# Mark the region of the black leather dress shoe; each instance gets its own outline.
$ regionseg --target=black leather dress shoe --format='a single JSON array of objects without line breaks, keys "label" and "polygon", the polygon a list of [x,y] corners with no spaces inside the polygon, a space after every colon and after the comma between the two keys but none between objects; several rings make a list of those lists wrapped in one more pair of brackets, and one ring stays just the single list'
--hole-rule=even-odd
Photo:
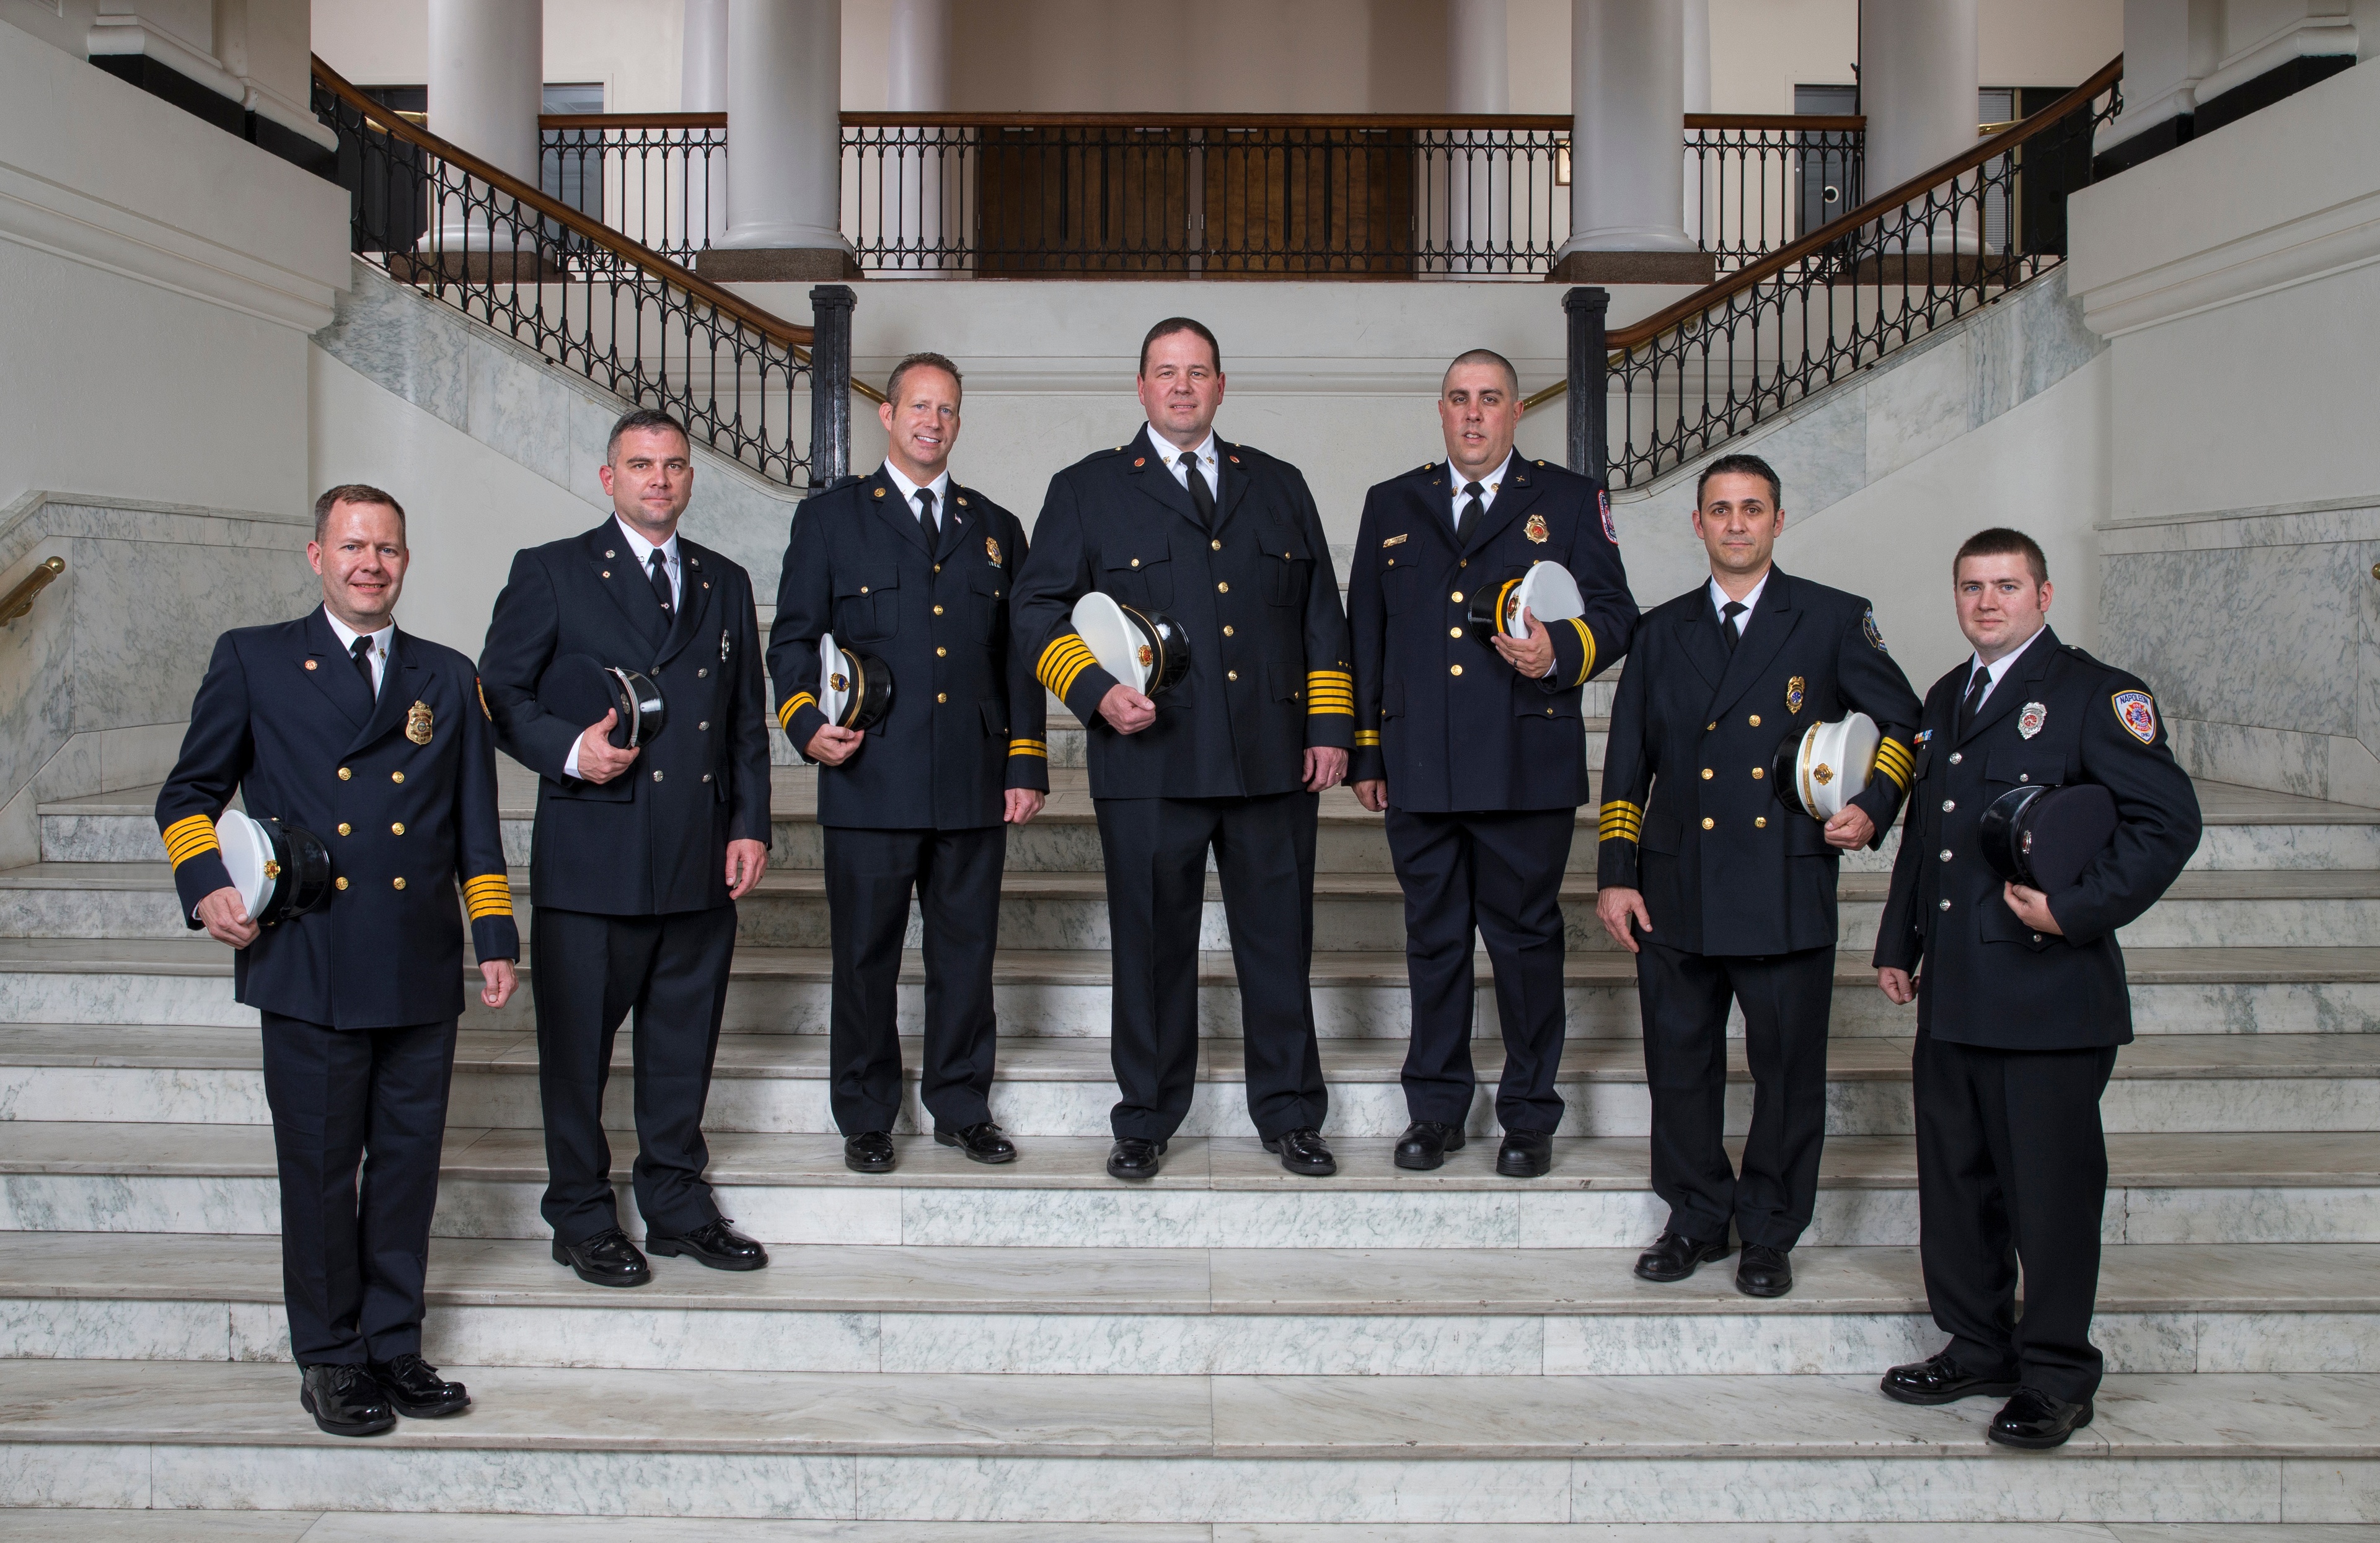
[{"label": "black leather dress shoe", "polygon": [[2006,1399],[2018,1390],[2015,1379],[1977,1374],[1964,1367],[1946,1350],[1922,1362],[1894,1367],[1881,1379],[1880,1389],[1888,1397],[1903,1403],[1929,1406],[1952,1403],[1972,1396],[1985,1395]]},{"label": "black leather dress shoe", "polygon": [[932,1135],[939,1145],[959,1148],[965,1157],[979,1163],[1001,1164],[1015,1160],[1016,1148],[996,1124],[988,1120],[953,1131],[937,1128]]},{"label": "black leather dress shoe", "polygon": [[1664,1230],[1651,1248],[1642,1253],[1633,1269],[1637,1277],[1658,1283],[1673,1283],[1689,1278],[1701,1264],[1725,1258],[1730,1250],[1725,1241],[1699,1242],[1674,1232]]},{"label": "black leather dress shoe", "polygon": [[2031,1387],[2022,1387],[1995,1417],[1986,1432],[1989,1441],[2023,1450],[2049,1450],[2064,1444],[2075,1430],[2087,1427],[2095,1416],[2092,1402],[2067,1403]]},{"label": "black leather dress shoe", "polygon": [[417,1353],[405,1353],[386,1362],[369,1362],[368,1370],[390,1403],[399,1414],[415,1418],[441,1418],[468,1409],[471,1402],[464,1384],[446,1380]]},{"label": "black leather dress shoe", "polygon": [[1123,1180],[1135,1181],[1150,1179],[1157,1175],[1161,1166],[1160,1160],[1167,1148],[1167,1142],[1131,1137],[1119,1137],[1115,1141],[1106,1166],[1111,1176]]},{"label": "black leather dress shoe", "polygon": [[1498,1153],[1496,1171],[1502,1177],[1533,1178],[1546,1175],[1551,1167],[1551,1138],[1549,1133],[1509,1130],[1504,1135]]},{"label": "black leather dress shoe", "polygon": [[687,1256],[710,1269],[735,1271],[755,1270],[767,1267],[769,1257],[760,1244],[734,1231],[725,1218],[716,1218],[688,1233],[667,1236],[649,1233],[647,1250],[662,1257]]},{"label": "black leather dress shoe", "polygon": [[896,1161],[895,1149],[888,1132],[871,1131],[847,1136],[844,1145],[844,1164],[851,1171],[865,1173],[882,1173],[893,1171]]},{"label": "black leather dress shoe", "polygon": [[1783,1296],[1791,1290],[1792,1277],[1788,1252],[1763,1245],[1746,1244],[1742,1250],[1735,1282],[1738,1290],[1745,1295],[1767,1298]]},{"label": "black leather dress shoe", "polygon": [[1461,1149],[1466,1142],[1460,1125],[1432,1121],[1415,1121],[1410,1124],[1395,1148],[1393,1163],[1400,1168],[1419,1171],[1434,1170],[1441,1166],[1446,1153]]},{"label": "black leather dress shoe", "polygon": [[361,1366],[339,1364],[307,1367],[301,1372],[301,1405],[324,1433],[344,1437],[363,1437],[382,1433],[393,1428],[397,1418],[377,1381]]},{"label": "black leather dress shoe", "polygon": [[584,1282],[601,1286],[633,1287],[647,1283],[651,1279],[649,1261],[618,1227],[613,1227],[577,1244],[566,1244],[557,1239],[552,1246],[554,1261],[568,1264]]},{"label": "black leather dress shoe", "polygon": [[1319,1130],[1312,1127],[1301,1127],[1287,1132],[1278,1138],[1264,1139],[1263,1146],[1266,1151],[1278,1154],[1285,1170],[1305,1176],[1330,1176],[1337,1172],[1337,1163]]}]

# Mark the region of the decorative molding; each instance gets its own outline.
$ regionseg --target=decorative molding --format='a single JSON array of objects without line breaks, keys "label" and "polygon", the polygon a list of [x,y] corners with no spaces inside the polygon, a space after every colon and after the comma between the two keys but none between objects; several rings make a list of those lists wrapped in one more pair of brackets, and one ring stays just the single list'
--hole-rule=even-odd
[{"label": "decorative molding", "polygon": [[334,314],[333,287],[116,205],[107,203],[5,164],[0,164],[0,237],[310,334],[330,322]]},{"label": "decorative molding", "polygon": [[2082,294],[2085,324],[2103,336],[2115,337],[2363,266],[2380,259],[2380,192],[2373,192],[2188,256],[2111,282]]},{"label": "decorative molding", "polygon": [[[2380,511],[2380,492],[2368,495],[2239,508],[2203,510],[2103,520],[2094,528],[2102,531],[2137,530],[2222,521],[2249,520],[2340,512]],[[2367,537],[2358,536],[2351,540],[2380,539],[2380,529]]]},{"label": "decorative molding", "polygon": [[91,57],[144,55],[234,103],[244,103],[246,89],[240,79],[225,70],[218,61],[135,17],[100,17],[91,30],[85,45]]},{"label": "decorative molding", "polygon": [[2351,22],[2342,18],[2309,18],[2290,24],[2281,34],[2228,59],[2196,83],[2196,96],[2199,103],[2210,103],[2233,89],[2304,57],[2344,55],[2354,58],[2360,52],[2359,36]]}]

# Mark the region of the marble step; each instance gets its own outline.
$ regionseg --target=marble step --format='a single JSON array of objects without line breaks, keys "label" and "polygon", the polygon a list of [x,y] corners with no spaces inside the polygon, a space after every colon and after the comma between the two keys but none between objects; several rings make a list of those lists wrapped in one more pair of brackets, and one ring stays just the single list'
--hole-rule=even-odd
[{"label": "marble step", "polygon": [[[2287,946],[2314,942],[2336,946],[2380,946],[2380,869],[2201,870],[2183,873],[2159,901],[2119,935],[2131,947]],[[65,864],[45,862],[0,870],[0,937],[176,940],[188,936],[165,864]],[[1104,877],[1096,869],[1075,872],[1010,871],[1002,879],[999,935],[1009,948],[1106,950],[1111,941]],[[1315,947],[1327,951],[1403,950],[1405,904],[1396,878],[1390,873],[1329,872],[1316,875],[1313,905]],[[831,921],[822,869],[773,868],[736,909],[739,945],[776,948],[822,948],[830,942]],[[1886,872],[1856,871],[1841,874],[1838,888],[1841,946],[1853,951],[1872,948],[1890,881]],[[1594,914],[1597,890],[1591,873],[1566,876],[1560,890],[1567,945],[1572,950],[1621,952]],[[1201,950],[1227,950],[1231,943],[1220,882],[1210,875],[1199,930]],[[524,871],[512,879],[516,915],[528,916],[529,882]],[[922,944],[922,919],[913,904],[905,946]]]},{"label": "marble step", "polygon": [[[986,1169],[922,1136],[895,1137],[902,1164],[893,1175],[852,1174],[834,1136],[712,1132],[709,1172],[723,1211],[762,1242],[1086,1247],[1439,1248],[1641,1247],[1658,1233],[1668,1209],[1650,1192],[1643,1137],[1557,1138],[1552,1173],[1533,1181],[1496,1176],[1492,1143],[1472,1143],[1430,1174],[1395,1170],[1389,1138],[1341,1138],[1337,1177],[1309,1180],[1286,1173],[1253,1137],[1176,1137],[1159,1179],[1127,1185],[1105,1175],[1105,1137],[1041,1137],[1021,1143],[1017,1162]],[[271,1130],[257,1125],[0,1122],[0,1232],[276,1233],[278,1202]],[[2380,1136],[2366,1132],[2113,1135],[2103,1241],[2119,1243],[2380,1243]],[[449,1127],[435,1230],[441,1237],[546,1237],[538,1209],[545,1175],[543,1140],[538,1130]],[[1809,1245],[1908,1245],[1917,1241],[1914,1149],[1906,1136],[1840,1136],[1827,1142]],[[624,1189],[636,1141],[624,1134],[611,1143]]]},{"label": "marble step", "polygon": [[[656,1259],[654,1283],[632,1293],[587,1286],[553,1262],[543,1242],[440,1240],[431,1252],[425,1354],[440,1365],[841,1372],[1196,1376],[1872,1375],[1939,1348],[1914,1248],[1799,1248],[1793,1294],[1767,1303],[1740,1295],[1724,1263],[1676,1287],[1651,1287],[1631,1274],[1636,1250],[1111,1250],[811,1245],[779,1248],[766,1271],[713,1272],[684,1259]],[[2093,1333],[2113,1372],[2380,1372],[2380,1247],[2332,1245],[2149,1245],[2107,1249]],[[0,1259],[0,1357],[280,1361],[289,1358],[277,1238],[50,1233],[18,1237]]]},{"label": "marble step", "polygon": [[[2380,949],[2342,947],[2133,949],[2125,954],[2138,1035],[2380,1032]],[[0,940],[0,1023],[255,1027],[257,1014],[233,1000],[231,952],[211,940],[185,933],[179,940]],[[1004,1037],[1101,1037],[1111,1028],[1109,955],[1102,950],[1004,950],[995,963],[995,1004]],[[740,948],[734,960],[724,1019],[729,1031],[824,1033],[828,1025],[831,964],[826,950]],[[1409,999],[1402,954],[1373,950],[1317,953],[1309,984],[1319,1032],[1325,1038],[1395,1038],[1407,1032]],[[1634,1038],[1642,1033],[1633,960],[1614,949],[1570,954],[1564,964],[1569,1036],[1576,1039]],[[1845,948],[1839,956],[1830,1031],[1839,1038],[1913,1033],[1914,1011],[1885,1001],[1861,952]],[[1242,1002],[1229,954],[1208,952],[1199,957],[1201,1034],[1227,1038],[1239,1035]],[[500,1012],[466,991],[464,1027],[531,1029],[536,962],[525,962],[523,990]],[[1492,1039],[1499,1033],[1490,965],[1484,953],[1475,960],[1475,1034]],[[923,968],[919,953],[905,954],[900,989],[901,1021],[915,1026],[922,1014]]]},{"label": "marble step", "polygon": [[2380,1390],[2370,1376],[2141,1374],[2108,1379],[2093,1425],[2053,1459],[2027,1462],[1986,1447],[1987,1401],[1915,1410],[1883,1400],[1870,1377],[1438,1378],[1420,1387],[1361,1378],[1139,1378],[699,1372],[448,1367],[473,1388],[475,1409],[460,1420],[409,1422],[366,1443],[322,1437],[298,1410],[292,1368],[263,1364],[20,1362],[0,1390],[0,1448],[18,1505],[333,1509],[364,1495],[389,1510],[689,1513],[818,1519],[1370,1524],[1787,1521],[2019,1522],[2044,1516],[2210,1523],[2357,1521],[2380,1506]]},{"label": "marble step", "polygon": [[[2166,1036],[2142,1039],[2122,1052],[2101,1109],[2111,1133],[2380,1130],[2380,1036]],[[0,1026],[0,1120],[269,1124],[257,1034],[249,1029]],[[722,1036],[705,1124],[711,1130],[784,1134],[832,1134],[829,1045],[825,1036],[735,1033]],[[1105,1039],[1025,1038],[1002,1045],[991,1102],[994,1116],[1017,1137],[1105,1136],[1116,1090]],[[1557,1088],[1567,1106],[1560,1134],[1583,1136],[1645,1136],[1651,1120],[1641,1041],[1577,1039],[1567,1044]],[[541,1125],[534,1034],[467,1029],[458,1045],[448,1119],[455,1126],[529,1128]],[[1909,1039],[1847,1038],[1829,1044],[1828,1134],[1855,1136],[1912,1132]],[[1332,1136],[1395,1136],[1409,1117],[1400,1081],[1404,1039],[1332,1039],[1322,1051]],[[1184,1136],[1250,1136],[1240,1041],[1218,1038],[1203,1044]],[[1504,1063],[1500,1040],[1481,1040],[1472,1051],[1480,1084],[1465,1124],[1473,1136],[1492,1141],[1499,1128],[1492,1092]],[[630,1045],[625,1034],[616,1047],[605,1123],[619,1132],[632,1131]],[[1740,1136],[1749,1125],[1753,1088],[1740,1041],[1731,1047],[1726,1128]],[[931,1129],[916,1089],[921,1042],[905,1038],[904,1132]]]},{"label": "marble step", "polygon": [[[16,1543],[85,1543],[172,1539],[178,1543],[414,1543],[433,1533],[443,1543],[1747,1543],[1742,1522],[1612,1525],[1597,1522],[1471,1525],[1456,1524],[1126,1524],[736,1520],[710,1517],[611,1517],[291,1511],[221,1512],[42,1509],[15,1511],[8,1518]],[[2082,1523],[2029,1524],[1937,1522],[1915,1524],[1803,1523],[1761,1529],[1760,1543],[2376,1543],[2380,1525],[2261,1524]]]},{"label": "marble step", "polygon": [[[2380,810],[2204,782],[2198,785],[2206,829],[2191,868],[2380,869]],[[54,862],[157,862],[164,857],[153,819],[154,785],[44,803],[40,806],[42,859]],[[1050,804],[1031,825],[1009,832],[1008,865],[1014,871],[1083,871],[1099,867],[1098,841],[1085,772],[1062,765],[1053,772]],[[1390,867],[1378,817],[1364,810],[1345,789],[1323,795],[1317,858],[1319,871],[1388,872]],[[809,768],[780,767],[772,771],[773,859],[780,867],[818,867],[823,859],[816,820],[816,772]],[[536,779],[509,759],[500,759],[500,796],[510,861],[527,867]],[[1583,808],[1570,861],[1573,871],[1592,872],[1597,809]],[[1843,863],[1848,870],[1888,870],[1897,832],[1880,852],[1850,854]]]}]

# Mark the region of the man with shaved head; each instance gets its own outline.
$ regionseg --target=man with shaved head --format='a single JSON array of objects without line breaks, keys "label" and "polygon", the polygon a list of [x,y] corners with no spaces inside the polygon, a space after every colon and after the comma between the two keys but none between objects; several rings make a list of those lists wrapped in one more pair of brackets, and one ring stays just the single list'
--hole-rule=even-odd
[{"label": "man with shaved head", "polygon": [[[1554,1087],[1565,1034],[1562,917],[1558,898],[1578,808],[1589,798],[1581,688],[1627,651],[1636,617],[1602,484],[1513,451],[1522,409],[1516,371],[1505,357],[1481,347],[1461,354],[1446,371],[1437,406],[1447,456],[1369,490],[1353,560],[1348,604],[1354,665],[1355,741],[1349,779],[1365,808],[1382,812],[1405,904],[1413,1033],[1402,1077],[1412,1124],[1394,1151],[1398,1167],[1433,1170],[1464,1143],[1476,1086],[1471,1057],[1475,928],[1490,954],[1506,1056],[1495,1107],[1503,1133],[1496,1170],[1522,1179],[1547,1173],[1563,1104]],[[1500,614],[1508,589],[1541,563],[1559,563],[1577,580],[1582,614],[1548,624],[1521,607],[1512,626],[1485,636],[1469,622],[1480,596]]]}]

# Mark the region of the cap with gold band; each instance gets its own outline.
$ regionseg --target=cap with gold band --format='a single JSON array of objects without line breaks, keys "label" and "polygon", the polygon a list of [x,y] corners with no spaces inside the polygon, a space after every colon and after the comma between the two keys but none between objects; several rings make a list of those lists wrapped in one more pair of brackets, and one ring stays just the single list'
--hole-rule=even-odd
[{"label": "cap with gold band", "polygon": [[239,810],[226,808],[215,822],[214,831],[226,871],[250,918],[265,926],[304,915],[320,907],[332,893],[332,866],[327,845],[314,832],[273,820],[260,821]]},{"label": "cap with gold band", "polygon": [[1179,626],[1164,614],[1125,606],[1102,592],[1091,591],[1075,601],[1071,618],[1073,627],[1097,663],[1118,680],[1149,697],[1156,698],[1186,677],[1191,665],[1187,639]]},{"label": "cap with gold band", "polygon": [[889,715],[894,686],[890,669],[880,658],[840,646],[830,632],[821,636],[820,646],[820,671],[817,694],[820,711],[835,726],[863,732],[878,726]]},{"label": "cap with gold band", "polygon": [[1560,563],[1542,561],[1533,564],[1522,577],[1474,589],[1466,611],[1473,635],[1482,643],[1491,643],[1498,633],[1518,639],[1528,637],[1523,611],[1544,625],[1584,616],[1584,597],[1572,575]]},{"label": "cap with gold band", "polygon": [[589,654],[557,656],[540,678],[537,697],[541,707],[571,723],[590,725],[601,721],[608,711],[617,716],[608,739],[616,747],[642,747],[658,738],[666,723],[665,702],[656,682],[635,670],[607,665]]},{"label": "cap with gold band", "polygon": [[1883,735],[1872,717],[1855,711],[1837,722],[1815,723],[1779,747],[1773,768],[1777,796],[1790,808],[1824,821],[1839,813],[1864,791],[1874,772]]}]

